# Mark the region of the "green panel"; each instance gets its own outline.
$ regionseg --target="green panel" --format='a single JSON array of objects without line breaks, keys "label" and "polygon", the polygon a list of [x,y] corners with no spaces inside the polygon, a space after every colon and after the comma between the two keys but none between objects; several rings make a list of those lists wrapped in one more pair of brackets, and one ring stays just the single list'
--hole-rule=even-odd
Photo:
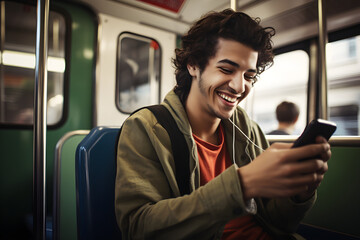
[{"label": "green panel", "polygon": [[360,193],[359,189],[360,177],[360,148],[350,147],[332,147],[332,157],[328,163],[329,169],[318,191],[318,198],[316,204],[306,217],[304,222],[318,226],[353,235],[360,237]]},{"label": "green panel", "polygon": [[[92,128],[93,108],[92,103],[93,85],[95,77],[94,73],[97,32],[97,24],[95,15],[86,8],[82,8],[78,5],[65,4],[57,2],[53,4],[58,6],[68,13],[72,22],[70,23],[71,30],[70,61],[67,66],[70,71],[68,86],[68,91],[65,97],[65,103],[67,106],[67,117],[63,125],[55,129],[48,129],[47,136],[46,156],[47,160],[46,167],[46,183],[47,213],[48,217],[52,215],[54,152],[56,144],[61,137],[67,132],[75,130]],[[7,129],[0,129],[0,150],[1,154],[0,165],[0,179],[1,183],[0,188],[1,193],[0,200],[0,239],[29,239],[31,235],[32,207],[33,155],[32,151],[33,143],[32,129],[22,130],[12,128]]]},{"label": "green panel", "polygon": [[[13,131],[1,129],[0,138],[0,151],[1,155],[0,162],[0,189],[1,193],[0,198],[0,239],[25,239],[29,237],[30,233],[27,226],[26,218],[31,215],[32,207],[32,132],[24,130]],[[21,145],[23,140],[26,140],[30,143]]]},{"label": "green panel", "polygon": [[60,239],[68,240],[77,239],[76,208],[76,196],[75,173],[75,158],[76,148],[86,135],[77,135],[73,136],[66,140],[63,146],[60,157],[61,161],[60,174],[60,213],[60,229],[59,233],[60,235]]}]

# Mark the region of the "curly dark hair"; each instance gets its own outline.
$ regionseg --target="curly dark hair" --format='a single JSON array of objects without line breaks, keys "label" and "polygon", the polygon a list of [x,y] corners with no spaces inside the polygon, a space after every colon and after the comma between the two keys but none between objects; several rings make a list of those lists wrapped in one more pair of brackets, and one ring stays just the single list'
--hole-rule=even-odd
[{"label": "curly dark hair", "polygon": [[241,12],[236,12],[230,9],[227,9],[220,12],[211,12],[204,16],[193,25],[188,32],[181,38],[182,42],[182,47],[175,50],[176,57],[172,60],[175,67],[175,71],[177,84],[175,88],[175,93],[179,95],[180,99],[185,102],[191,87],[192,78],[187,69],[187,65],[198,66],[201,72],[204,70],[210,58],[216,55],[218,39],[223,38],[237,41],[249,47],[258,52],[257,67],[256,65],[258,75],[273,64],[272,42],[271,38],[275,33],[274,28],[270,27],[263,28],[259,24],[261,19],[257,18],[253,19],[246,14]]}]

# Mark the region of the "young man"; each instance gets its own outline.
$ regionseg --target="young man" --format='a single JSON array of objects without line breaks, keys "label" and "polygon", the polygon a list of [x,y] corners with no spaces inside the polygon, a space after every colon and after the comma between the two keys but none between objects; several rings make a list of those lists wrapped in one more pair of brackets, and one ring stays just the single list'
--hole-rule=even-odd
[{"label": "young man", "polygon": [[291,102],[285,101],[283,101],[277,106],[276,111],[276,118],[278,122],[278,128],[268,133],[270,135],[289,135],[293,133],[294,129],[300,113],[299,108],[296,104]]},{"label": "young man", "polygon": [[[180,130],[185,137],[190,155],[188,160],[190,167],[190,194],[181,197],[175,174],[175,165],[169,136],[150,111],[145,109],[134,114],[124,123],[119,141],[115,201],[116,215],[124,239],[267,239],[292,238],[298,224],[315,201],[315,191],[327,169],[327,160],[331,157],[330,148],[324,139],[318,139],[319,143],[291,150],[291,144],[276,143],[269,147],[264,135],[258,126],[248,118],[244,110],[237,106],[250,92],[257,77],[273,60],[270,38],[273,34],[273,28],[263,28],[246,14],[225,10],[219,13],[212,13],[199,20],[182,39],[183,44],[181,49],[177,49],[175,59],[177,86],[166,97],[162,104],[170,111]],[[310,158],[320,154],[321,159]]]}]

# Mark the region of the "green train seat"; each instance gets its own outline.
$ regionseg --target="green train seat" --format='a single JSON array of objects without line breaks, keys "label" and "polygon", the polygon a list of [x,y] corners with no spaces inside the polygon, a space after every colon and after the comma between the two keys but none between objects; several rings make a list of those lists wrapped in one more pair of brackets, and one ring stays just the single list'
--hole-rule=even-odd
[{"label": "green train seat", "polygon": [[52,224],[52,234],[54,236],[46,239],[63,240],[77,240],[76,215],[76,201],[75,166],[75,159],[76,149],[79,143],[87,136],[90,131],[88,130],[76,130],[67,133],[61,137],[56,145],[54,163],[54,177],[53,200],[53,217],[51,222]]}]

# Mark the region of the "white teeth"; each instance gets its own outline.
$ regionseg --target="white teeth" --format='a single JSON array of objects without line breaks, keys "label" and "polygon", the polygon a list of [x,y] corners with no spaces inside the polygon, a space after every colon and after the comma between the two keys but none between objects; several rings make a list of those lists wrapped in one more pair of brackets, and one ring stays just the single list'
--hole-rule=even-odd
[{"label": "white teeth", "polygon": [[232,102],[232,103],[236,102],[237,98],[233,98],[226,95],[222,93],[218,93],[218,95],[227,101]]}]

